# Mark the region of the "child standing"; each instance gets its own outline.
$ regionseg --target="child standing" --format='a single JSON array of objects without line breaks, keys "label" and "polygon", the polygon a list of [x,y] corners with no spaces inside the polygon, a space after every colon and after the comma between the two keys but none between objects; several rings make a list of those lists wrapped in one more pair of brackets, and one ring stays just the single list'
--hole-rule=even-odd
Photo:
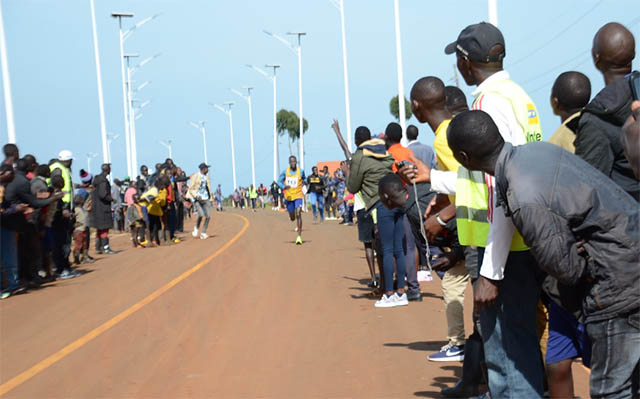
[{"label": "child standing", "polygon": [[133,194],[132,199],[133,203],[128,207],[127,212],[127,216],[126,218],[128,221],[131,233],[131,238],[134,248],[144,248],[144,245],[139,241],[139,237],[138,232],[145,229],[144,217],[144,213],[140,204],[140,196],[137,194]]},{"label": "child standing", "polygon": [[86,242],[86,228],[88,213],[84,206],[85,201],[82,195],[76,195],[74,198],[74,203],[75,205],[74,210],[75,218],[73,236],[73,249],[74,263],[78,265],[84,262],[84,250]]}]

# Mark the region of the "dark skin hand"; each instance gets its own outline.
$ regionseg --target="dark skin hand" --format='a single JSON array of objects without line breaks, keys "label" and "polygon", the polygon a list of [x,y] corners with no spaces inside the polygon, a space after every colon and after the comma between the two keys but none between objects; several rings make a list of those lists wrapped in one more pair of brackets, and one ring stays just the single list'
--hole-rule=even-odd
[{"label": "dark skin hand", "polygon": [[474,302],[476,315],[478,315],[479,311],[485,309],[490,306],[494,305],[497,299],[499,291],[497,285],[497,281],[486,278],[480,275],[476,284],[476,288],[474,298]]},{"label": "dark skin hand", "polygon": [[444,253],[434,256],[435,262],[431,265],[433,270],[439,272],[445,272],[452,268],[455,265],[454,260],[454,255],[451,253]]}]

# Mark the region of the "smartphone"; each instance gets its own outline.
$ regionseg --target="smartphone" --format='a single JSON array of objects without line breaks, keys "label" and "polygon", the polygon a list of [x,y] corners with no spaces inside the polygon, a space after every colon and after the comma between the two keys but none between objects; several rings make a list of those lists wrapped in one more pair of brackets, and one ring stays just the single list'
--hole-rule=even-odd
[{"label": "smartphone", "polygon": [[635,71],[631,73],[630,79],[630,83],[632,94],[632,96],[634,100],[640,100],[640,72],[636,71]]},{"label": "smartphone", "polygon": [[404,160],[397,163],[398,170],[406,166],[412,166],[412,164],[408,161]]}]

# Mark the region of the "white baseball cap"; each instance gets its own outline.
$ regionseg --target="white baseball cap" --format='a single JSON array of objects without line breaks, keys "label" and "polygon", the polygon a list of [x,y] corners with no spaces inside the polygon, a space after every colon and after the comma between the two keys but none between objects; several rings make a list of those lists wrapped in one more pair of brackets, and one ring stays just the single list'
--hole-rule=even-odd
[{"label": "white baseball cap", "polygon": [[74,158],[72,152],[68,150],[61,150],[58,156],[58,160],[61,161],[66,161],[73,160]]}]

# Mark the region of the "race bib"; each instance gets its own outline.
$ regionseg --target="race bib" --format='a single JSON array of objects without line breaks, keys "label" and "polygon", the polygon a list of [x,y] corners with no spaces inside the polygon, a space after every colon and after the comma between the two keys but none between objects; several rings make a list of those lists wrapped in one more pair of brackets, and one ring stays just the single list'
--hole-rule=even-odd
[{"label": "race bib", "polygon": [[296,176],[287,176],[285,181],[287,186],[291,187],[292,188],[297,188],[298,186],[298,177]]}]

